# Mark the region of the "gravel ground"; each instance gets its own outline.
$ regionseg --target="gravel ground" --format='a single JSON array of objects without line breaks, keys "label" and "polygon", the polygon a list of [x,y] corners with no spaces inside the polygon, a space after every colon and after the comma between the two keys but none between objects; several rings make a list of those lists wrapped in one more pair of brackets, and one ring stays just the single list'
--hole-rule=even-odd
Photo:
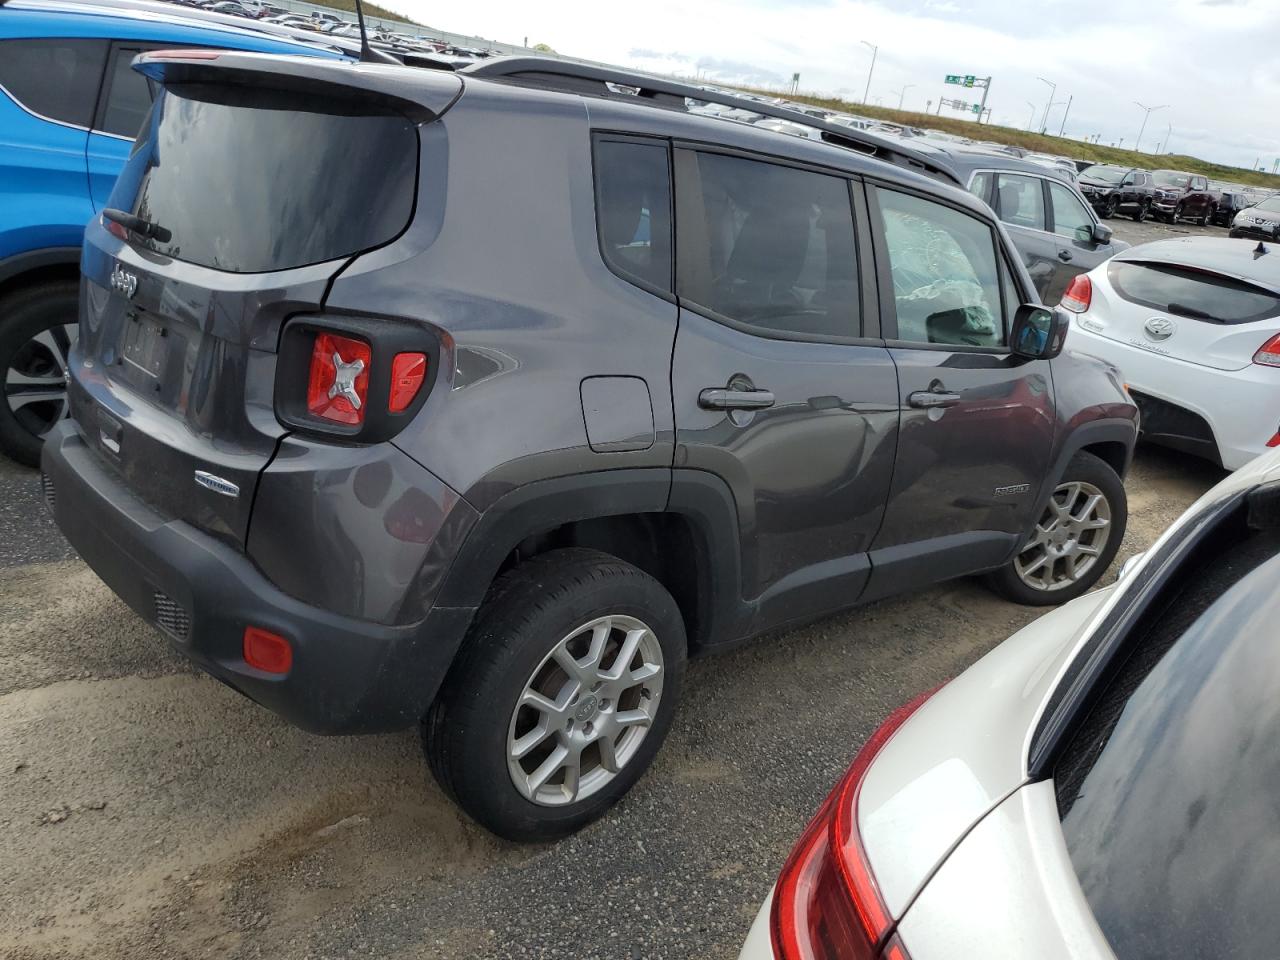
[{"label": "gravel ground", "polygon": [[[960,581],[837,616],[692,665],[674,730],[651,772],[606,819],[557,846],[531,847],[500,843],[458,814],[427,776],[415,735],[324,739],[298,732],[217,682],[193,671],[73,557],[40,508],[36,473],[0,465],[0,958],[187,958],[732,958],[793,840],[859,745],[887,712],[916,693],[954,675],[1037,613],[998,601],[976,582]],[[1142,449],[1127,483],[1132,517],[1120,560],[1145,546],[1222,474],[1206,463],[1155,449]],[[1114,220],[1119,236],[1138,241],[1154,227]]]}]

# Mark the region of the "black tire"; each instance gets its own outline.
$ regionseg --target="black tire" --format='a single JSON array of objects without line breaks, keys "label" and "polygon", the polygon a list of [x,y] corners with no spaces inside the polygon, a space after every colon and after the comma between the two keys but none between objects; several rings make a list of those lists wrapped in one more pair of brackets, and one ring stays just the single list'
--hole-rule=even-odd
[{"label": "black tire", "polygon": [[[1086,483],[1101,491],[1111,518],[1106,539],[1093,563],[1080,577],[1053,589],[1038,589],[1027,584],[1019,574],[1015,565],[1024,552],[1032,548],[1030,543],[1003,567],[987,575],[986,579],[989,586],[1006,599],[1023,605],[1042,606],[1056,605],[1073,599],[1088,591],[1109,568],[1120,546],[1127,524],[1127,501],[1123,483],[1114,470],[1100,458],[1082,450],[1071,459],[1058,483],[1058,487],[1074,482]],[[1037,520],[1038,524],[1051,516],[1047,505],[1045,510]]]},{"label": "black tire", "polygon": [[[430,768],[443,789],[475,820],[499,836],[516,841],[545,841],[571,834],[603,815],[643,774],[660,747],[671,724],[680,694],[687,654],[684,621],[672,596],[657,580],[633,566],[602,552],[576,548],[553,551],[518,565],[497,581],[489,593],[437,698],[422,726],[423,749]],[[508,740],[518,699],[560,641],[583,625],[603,616],[632,616],[650,628],[660,647],[663,661],[661,691],[651,725],[630,758],[598,791],[583,799],[557,806],[537,804],[517,790],[508,766]]]},{"label": "black tire", "polygon": [[1109,197],[1105,204],[1101,214],[1103,219],[1113,219],[1116,215],[1118,211],[1119,203],[1118,199],[1114,195]]},{"label": "black tire", "polygon": [[1133,215],[1135,222],[1141,223],[1145,221],[1149,213],[1149,201],[1142,200],[1138,203],[1136,211]]},{"label": "black tire", "polygon": [[[75,323],[78,315],[78,286],[73,280],[43,283],[23,288],[0,299],[0,385],[6,385],[10,368],[14,363],[25,364],[33,362],[43,365],[46,358],[31,356],[30,340],[43,332],[68,323]],[[35,414],[44,412],[45,408],[26,407],[21,418],[13,411],[7,395],[0,399],[0,452],[20,463],[38,467],[43,439],[32,428],[37,418]]]},{"label": "black tire", "polygon": [[1200,224],[1205,227],[1209,227],[1217,210],[1212,206],[1208,206]]},{"label": "black tire", "polygon": [[1169,224],[1177,224],[1183,216],[1183,206],[1180,202],[1175,208],[1173,212],[1170,216]]}]

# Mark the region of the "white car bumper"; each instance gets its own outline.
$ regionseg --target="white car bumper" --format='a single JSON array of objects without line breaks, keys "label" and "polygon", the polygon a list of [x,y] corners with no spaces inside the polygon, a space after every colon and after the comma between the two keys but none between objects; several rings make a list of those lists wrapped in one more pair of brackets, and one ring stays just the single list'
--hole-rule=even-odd
[{"label": "white car bumper", "polygon": [[1105,359],[1119,368],[1126,384],[1133,390],[1196,414],[1208,423],[1222,466],[1230,470],[1239,468],[1266,450],[1266,443],[1280,428],[1280,369],[1251,364],[1239,370],[1226,370],[1194,364],[1160,354],[1090,332],[1077,318],[1068,337],[1067,348]]},{"label": "white car bumper", "polygon": [[739,960],[775,960],[770,929],[770,917],[774,892],[771,888],[750,929],[739,956]]}]

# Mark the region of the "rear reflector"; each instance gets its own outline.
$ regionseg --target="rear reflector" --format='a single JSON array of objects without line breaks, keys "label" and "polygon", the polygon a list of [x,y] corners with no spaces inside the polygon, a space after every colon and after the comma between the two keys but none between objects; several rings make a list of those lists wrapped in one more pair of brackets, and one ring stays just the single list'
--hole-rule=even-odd
[{"label": "rear reflector", "polygon": [[896,937],[890,938],[893,920],[881,896],[858,828],[858,800],[863,779],[879,752],[903,723],[937,691],[931,690],[895,711],[868,740],[839,784],[828,797],[794,849],[780,875],[773,900],[771,927],[774,949],[779,960],[872,960],[883,955],[903,960],[909,957]]},{"label": "rear reflector", "polygon": [[1271,338],[1258,349],[1253,358],[1253,363],[1261,365],[1280,366],[1280,333]]},{"label": "rear reflector", "polygon": [[1077,314],[1085,312],[1090,308],[1092,293],[1092,282],[1086,274],[1080,274],[1074,277],[1060,301],[1060,306],[1069,311]]},{"label": "rear reflector", "polygon": [[363,422],[368,398],[369,369],[371,362],[371,348],[367,342],[330,333],[320,333],[316,335],[312,352],[307,392],[307,410],[313,416],[339,423],[357,425]]},{"label": "rear reflector", "polygon": [[1270,448],[1280,447],[1280,432],[1277,432],[1272,438],[1267,441],[1266,446]]},{"label": "rear reflector", "polygon": [[282,636],[259,627],[247,626],[243,636],[243,656],[246,663],[250,666],[267,673],[280,674],[288,673],[292,665],[292,649],[288,640]]},{"label": "rear reflector", "polygon": [[398,353],[393,359],[392,366],[388,406],[389,410],[394,413],[402,412],[409,407],[424,382],[427,370],[427,359],[425,354],[416,352]]},{"label": "rear reflector", "polygon": [[100,222],[107,232],[121,240],[129,241],[129,234],[127,229],[120,223],[100,217]]}]

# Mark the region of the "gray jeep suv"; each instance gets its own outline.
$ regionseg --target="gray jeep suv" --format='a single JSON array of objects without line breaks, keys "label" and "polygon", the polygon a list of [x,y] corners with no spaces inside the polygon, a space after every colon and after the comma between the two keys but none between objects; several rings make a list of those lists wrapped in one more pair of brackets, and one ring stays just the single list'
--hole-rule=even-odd
[{"label": "gray jeep suv", "polygon": [[85,234],[79,343],[71,359],[71,416],[43,449],[45,496],[68,540],[114,591],[208,673],[307,730],[343,733],[421,726],[426,756],[439,781],[482,825],[513,839],[562,836],[599,816],[642,775],[671,725],[688,655],[709,652],[776,628],[954,577],[981,573],[1013,600],[1054,604],[1087,590],[1111,563],[1126,526],[1123,475],[1136,437],[1136,412],[1113,368],[1062,351],[1067,316],[1037,305],[1030,279],[989,207],[897,147],[823,124],[824,143],[687,113],[681,86],[548,61],[494,60],[460,74],[204,50],[143,54],[137,67],[163,87],[105,211]]}]

